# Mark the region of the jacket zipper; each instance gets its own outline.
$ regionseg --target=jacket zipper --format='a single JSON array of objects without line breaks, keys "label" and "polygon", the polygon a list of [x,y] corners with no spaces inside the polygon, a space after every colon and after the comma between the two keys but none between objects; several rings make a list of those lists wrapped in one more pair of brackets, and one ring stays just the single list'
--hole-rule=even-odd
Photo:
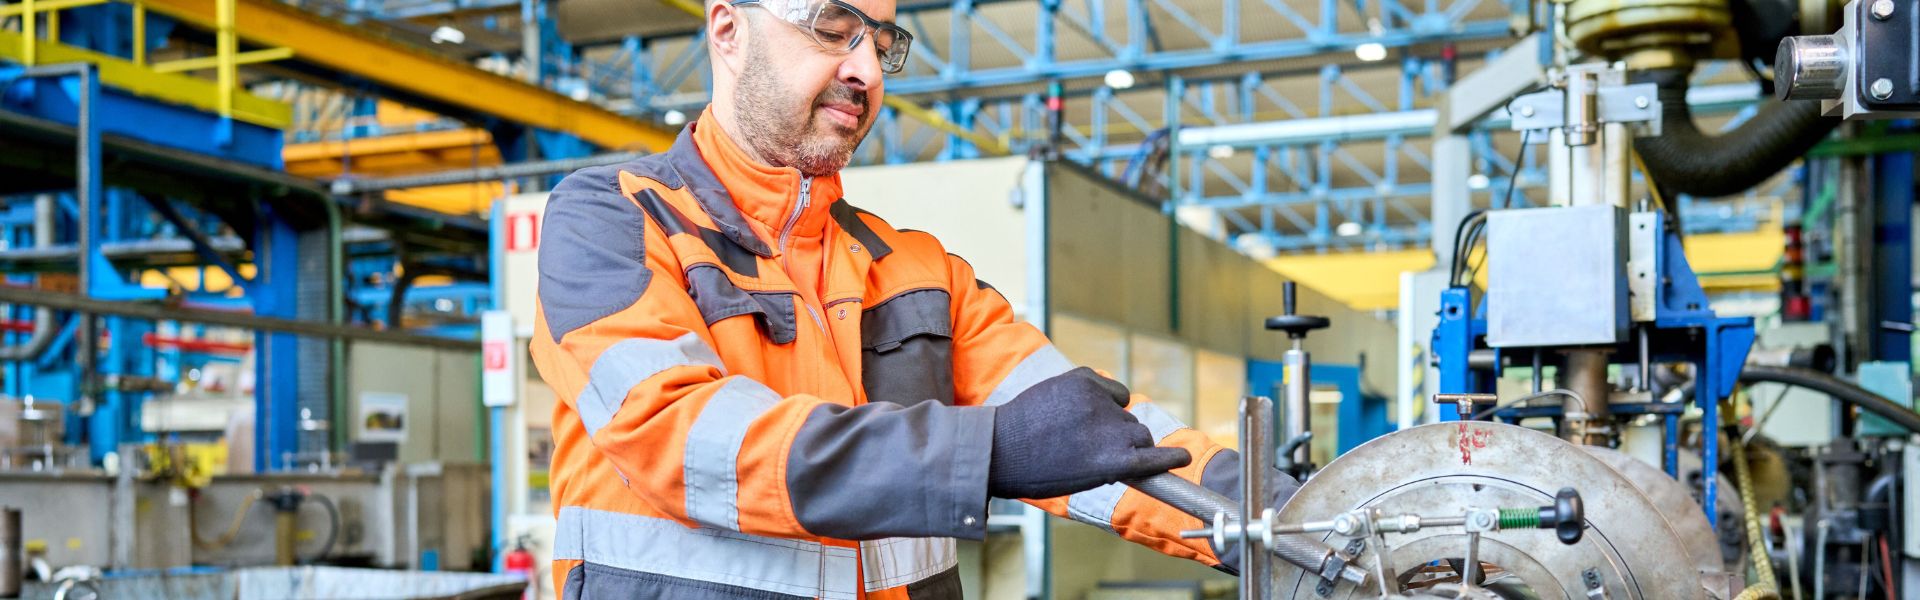
[{"label": "jacket zipper", "polygon": [[[789,218],[781,230],[778,241],[782,265],[790,269],[790,262],[787,255],[792,231],[803,212],[809,207],[811,198],[811,176],[803,176],[801,182],[797,200],[790,214]],[[811,305],[801,300],[800,304],[804,305],[809,315],[823,332],[827,329],[822,317]]]},{"label": "jacket zipper", "polygon": [[810,198],[811,177],[803,176],[796,203],[790,214],[789,218],[781,230],[778,242],[784,260],[784,255],[788,250],[788,244],[792,231],[803,212],[809,207]]}]

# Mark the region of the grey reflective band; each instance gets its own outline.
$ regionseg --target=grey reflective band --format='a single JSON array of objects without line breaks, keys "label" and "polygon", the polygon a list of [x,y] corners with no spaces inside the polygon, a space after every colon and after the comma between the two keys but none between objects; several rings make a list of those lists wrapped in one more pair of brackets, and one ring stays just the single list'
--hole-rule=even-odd
[{"label": "grey reflective band", "polygon": [[611,421],[633,387],[665,370],[679,366],[710,366],[724,370],[721,360],[697,334],[689,333],[672,340],[633,338],[617,342],[602,352],[589,369],[589,381],[576,402],[576,409],[590,436]]},{"label": "grey reflective band", "polygon": [[992,391],[984,404],[990,406],[997,406],[1007,403],[1034,385],[1049,378],[1063,374],[1073,369],[1074,365],[1050,343],[1039,348],[1015,366]]},{"label": "grey reflective band", "polygon": [[957,544],[953,538],[886,538],[878,540],[860,542],[865,591],[872,592],[911,584],[934,576],[958,566]]},{"label": "grey reflective band", "polygon": [[702,528],[688,528],[672,520],[577,507],[561,507],[555,527],[552,558],[556,560],[579,560],[604,566],[754,589],[780,594],[836,600],[854,600],[859,594],[856,552],[853,548],[826,546],[814,542],[780,539]]},{"label": "grey reflective band", "polygon": [[1187,427],[1184,423],[1153,404],[1145,402],[1139,402],[1129,407],[1129,412],[1140,422],[1148,427],[1156,445],[1160,444],[1166,437],[1175,431]]},{"label": "grey reflective band", "polygon": [[737,460],[748,429],[752,422],[783,398],[759,382],[743,377],[736,377],[728,380],[709,398],[688,430],[684,459],[685,504],[688,517],[705,525],[735,531],[739,530],[737,501],[738,497]]},{"label": "grey reflective band", "polygon": [[1122,484],[1114,483],[1073,494],[1068,497],[1068,516],[1077,521],[1112,531],[1112,519],[1118,503],[1127,488]]}]

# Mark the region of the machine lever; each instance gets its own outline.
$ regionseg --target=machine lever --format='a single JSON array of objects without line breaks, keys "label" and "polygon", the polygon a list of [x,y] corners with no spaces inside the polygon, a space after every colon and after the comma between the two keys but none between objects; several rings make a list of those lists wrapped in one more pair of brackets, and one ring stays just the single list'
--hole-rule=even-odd
[{"label": "machine lever", "polygon": [[[1169,473],[1162,473],[1154,476],[1122,482],[1134,489],[1208,523],[1213,523],[1215,514],[1225,514],[1230,526],[1237,526],[1240,507],[1238,502],[1195,483]],[[1269,548],[1274,555],[1289,563],[1313,573],[1345,580],[1364,587],[1370,577],[1365,570],[1351,564],[1351,557],[1340,556],[1331,548],[1318,541],[1299,535],[1275,535]],[[1338,566],[1335,573],[1324,573],[1331,566]]]}]

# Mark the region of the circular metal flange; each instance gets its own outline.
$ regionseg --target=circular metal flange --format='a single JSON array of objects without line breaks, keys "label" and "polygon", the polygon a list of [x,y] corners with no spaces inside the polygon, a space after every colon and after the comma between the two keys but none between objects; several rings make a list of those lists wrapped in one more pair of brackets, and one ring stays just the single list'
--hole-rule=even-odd
[{"label": "circular metal flange", "polygon": [[[1385,513],[1454,514],[1470,508],[1531,507],[1552,504],[1554,492],[1568,486],[1580,491],[1589,528],[1580,543],[1563,546],[1549,530],[1506,530],[1482,534],[1478,558],[1520,578],[1541,597],[1587,598],[1587,571],[1593,571],[1611,599],[1702,599],[1707,597],[1690,552],[1653,503],[1621,473],[1571,443],[1524,428],[1490,422],[1451,422],[1416,427],[1372,440],[1335,460],[1300,488],[1278,515],[1281,522],[1303,522],[1369,506]],[[1458,527],[1429,528],[1410,534],[1386,534],[1393,566],[1406,571],[1432,561],[1465,557],[1468,535]],[[1375,598],[1379,588],[1358,589],[1342,583],[1329,596],[1315,593],[1320,579],[1288,564],[1276,563],[1271,588],[1277,598]],[[1379,559],[1372,544],[1354,562],[1370,569]],[[1337,547],[1345,544],[1325,533],[1320,538]]]},{"label": "circular metal flange", "polygon": [[[1645,495],[1678,535],[1695,567],[1703,573],[1703,584],[1711,586],[1715,577],[1737,586],[1738,578],[1726,577],[1727,573],[1745,573],[1744,553],[1736,553],[1736,558],[1728,562],[1717,532],[1707,520],[1704,512],[1688,486],[1669,476],[1665,472],[1629,455],[1607,448],[1583,445],[1581,449],[1611,466]],[[1740,589],[1719,589],[1721,597],[1732,598]],[[1721,498],[1735,495],[1730,488],[1721,488]]]}]

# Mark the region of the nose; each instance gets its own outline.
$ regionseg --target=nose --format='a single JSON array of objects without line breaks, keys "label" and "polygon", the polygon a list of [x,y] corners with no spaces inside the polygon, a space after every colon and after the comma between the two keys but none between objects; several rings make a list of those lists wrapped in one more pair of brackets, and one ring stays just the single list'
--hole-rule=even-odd
[{"label": "nose", "polygon": [[864,94],[880,86],[883,72],[879,59],[876,43],[872,35],[866,35],[841,63],[836,77],[844,84]]}]

